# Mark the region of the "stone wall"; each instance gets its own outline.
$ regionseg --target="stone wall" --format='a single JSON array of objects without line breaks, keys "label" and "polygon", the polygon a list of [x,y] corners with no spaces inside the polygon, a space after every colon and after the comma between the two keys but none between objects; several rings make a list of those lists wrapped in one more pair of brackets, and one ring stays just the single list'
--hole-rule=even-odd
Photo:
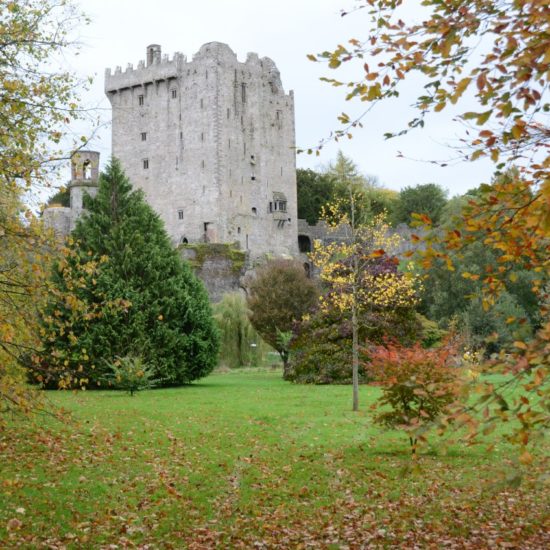
[{"label": "stone wall", "polygon": [[286,95],[273,60],[249,53],[245,62],[239,62],[234,52],[225,44],[213,42],[202,46],[189,62],[183,54],[175,54],[172,59],[162,55],[158,44],[147,48],[147,62],[140,62],[136,70],[130,65],[126,70],[106,71],[105,90],[113,109],[113,155],[119,158],[132,183],[143,189],[149,202],[162,218],[174,244],[185,242],[238,243],[256,259],[265,255],[294,255],[297,251],[297,219],[295,159],[294,99],[292,92]]},{"label": "stone wall", "polygon": [[212,302],[219,302],[225,293],[242,289],[241,281],[249,267],[249,254],[230,244],[214,244],[198,243],[196,244],[183,244],[178,247],[178,251],[181,257],[189,262],[195,273],[204,283]]}]

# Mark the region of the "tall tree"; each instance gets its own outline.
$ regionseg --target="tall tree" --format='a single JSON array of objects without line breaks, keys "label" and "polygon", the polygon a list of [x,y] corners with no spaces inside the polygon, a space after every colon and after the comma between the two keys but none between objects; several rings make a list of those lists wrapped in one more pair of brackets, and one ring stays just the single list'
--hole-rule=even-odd
[{"label": "tall tree", "polygon": [[25,362],[38,345],[38,331],[34,306],[40,302],[46,292],[45,277],[52,245],[23,201],[23,193],[48,183],[52,167],[63,154],[60,145],[68,123],[81,115],[78,109],[79,83],[73,73],[55,69],[55,57],[69,52],[71,31],[85,21],[71,0],[3,0],[0,5],[0,284],[0,408],[26,409],[33,404],[25,387],[17,383],[21,376],[19,365]]},{"label": "tall tree", "polygon": [[405,187],[399,194],[399,199],[394,210],[393,217],[396,224],[402,223],[409,224],[413,221],[413,213],[427,215],[434,224],[438,224],[441,218],[442,211],[447,202],[446,195],[446,191],[436,184],[431,183],[409,187]]},{"label": "tall tree", "polygon": [[305,219],[309,224],[313,225],[317,223],[319,218],[322,206],[334,199],[335,189],[335,183],[333,177],[326,173],[322,173],[309,169],[297,169],[297,193],[298,215],[299,219]]},{"label": "tall tree", "polygon": [[[133,191],[117,160],[113,159],[100,179],[97,197],[87,200],[88,213],[79,220],[69,243],[70,255],[58,265],[54,275],[54,283],[62,291],[61,299],[52,299],[44,317],[44,369],[41,374],[44,379],[62,380],[99,385],[115,358],[131,353],[153,367],[154,377],[169,385],[188,383],[209,373],[216,364],[218,339],[205,289],[172,247],[160,219],[146,202],[141,191]],[[89,305],[88,309],[74,319],[71,296]],[[71,280],[80,279],[82,284],[68,288],[67,273]],[[90,262],[98,267],[94,270],[86,269]]]},{"label": "tall tree", "polygon": [[[371,103],[398,96],[404,80],[421,84],[415,104],[418,113],[401,133],[424,127],[431,114],[437,114],[451,105],[460,105],[464,97],[473,98],[478,107],[464,109],[458,118],[468,130],[463,137],[463,156],[473,161],[483,157],[491,159],[498,173],[512,162],[520,165],[521,176],[495,181],[482,187],[478,196],[466,209],[464,223],[443,235],[443,245],[449,252],[475,241],[480,231],[485,233],[484,245],[502,254],[498,266],[486,266],[480,278],[483,282],[483,307],[490,307],[518,267],[540,272],[550,271],[550,159],[548,152],[550,133],[543,115],[550,110],[547,91],[550,78],[550,9],[548,2],[536,0],[513,1],[505,0],[453,1],[427,0],[423,2],[422,20],[414,19],[403,8],[403,0],[363,0],[358,6],[369,11],[371,21],[365,39],[351,39],[348,46],[341,45],[310,58],[327,61],[330,68],[336,69],[344,63],[359,62],[357,81],[347,84],[347,98]],[[524,447],[521,460],[528,462],[531,456],[526,448],[532,433],[539,434],[550,425],[547,376],[550,363],[550,318],[541,281],[534,281],[533,290],[540,296],[542,327],[531,342],[518,341],[509,369],[526,390],[513,408],[516,425],[513,440]],[[499,396],[489,388],[483,406],[491,399],[494,407],[483,416],[489,423],[502,418]],[[423,261],[427,265],[435,258],[443,258],[452,269],[452,258],[438,247],[428,247]],[[344,125],[335,135],[345,135],[360,122],[343,113],[339,118]],[[344,84],[336,79],[327,78],[335,87]]]},{"label": "tall tree", "polygon": [[361,313],[371,308],[394,309],[409,309],[417,303],[416,279],[412,273],[399,272],[396,267],[399,262],[392,255],[399,245],[400,239],[398,234],[392,232],[382,216],[366,223],[356,220],[355,198],[351,185],[349,191],[349,205],[344,201],[338,201],[327,206],[325,210],[325,220],[333,229],[346,236],[345,240],[334,241],[327,244],[316,241],[312,255],[313,262],[320,270],[320,278],[328,288],[328,292],[321,297],[321,309],[327,310],[334,309],[344,316],[349,316],[351,322],[352,342],[352,385],[353,389],[352,410],[356,412],[359,408],[359,339]]}]

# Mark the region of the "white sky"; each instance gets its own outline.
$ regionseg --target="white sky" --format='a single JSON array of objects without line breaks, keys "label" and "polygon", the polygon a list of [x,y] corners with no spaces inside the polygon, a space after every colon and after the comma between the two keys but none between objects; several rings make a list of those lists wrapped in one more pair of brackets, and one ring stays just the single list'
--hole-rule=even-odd
[{"label": "white sky", "polygon": [[[205,42],[216,41],[227,43],[237,54],[239,60],[245,61],[247,52],[255,52],[273,59],[280,71],[285,91],[295,90],[296,139],[298,147],[312,147],[339,125],[335,117],[343,111],[351,115],[360,113],[362,105],[345,102],[343,88],[334,88],[318,80],[322,76],[348,79],[341,71],[331,71],[324,65],[307,61],[306,54],[332,49],[350,38],[364,38],[368,19],[364,9],[342,19],[340,9],[353,7],[353,0],[158,0],[146,2],[131,0],[81,0],[82,8],[92,19],[91,25],[79,30],[82,47],[79,57],[65,60],[81,76],[95,75],[93,87],[83,98],[88,105],[99,105],[103,122],[110,121],[109,103],[103,94],[105,68],[125,67],[144,58],[146,45],[153,43],[161,44],[163,53],[171,55],[177,50],[191,58]],[[488,162],[462,163],[442,169],[428,161],[453,157],[453,152],[446,144],[457,140],[462,128],[453,124],[450,116],[434,118],[425,129],[405,137],[386,141],[383,137],[384,132],[402,129],[410,117],[409,105],[416,96],[413,89],[409,98],[404,97],[398,102],[379,104],[363,121],[365,128],[354,131],[354,139],[326,146],[319,158],[302,154],[297,157],[297,167],[315,168],[335,158],[338,147],[356,162],[362,172],[378,177],[382,184],[393,189],[429,182],[439,183],[454,196],[491,179],[491,166]],[[110,129],[107,125],[88,147],[101,151],[103,164],[110,156]],[[399,150],[408,158],[420,160],[407,160],[396,157]],[[77,132],[88,133],[90,128],[77,128]]]}]

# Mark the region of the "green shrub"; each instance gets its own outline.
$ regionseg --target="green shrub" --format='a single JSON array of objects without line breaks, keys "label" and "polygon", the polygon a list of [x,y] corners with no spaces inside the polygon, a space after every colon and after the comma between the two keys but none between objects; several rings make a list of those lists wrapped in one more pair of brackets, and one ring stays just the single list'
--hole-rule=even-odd
[{"label": "green shrub", "polygon": [[116,389],[123,390],[133,396],[135,392],[152,388],[158,385],[159,381],[154,379],[154,369],[144,363],[142,357],[129,355],[124,357],[118,357],[114,363],[109,366],[112,372],[105,376],[105,382],[112,387]]},{"label": "green shrub", "polygon": [[[319,310],[294,325],[294,336],[291,342],[291,362],[285,379],[300,383],[329,384],[349,384],[352,379],[352,331],[351,320],[343,318],[336,310],[325,312]],[[406,308],[401,310],[362,312],[359,317],[359,341],[381,344],[387,337],[409,344],[417,340],[421,333],[421,327],[413,309]],[[368,351],[363,348],[360,352],[359,381],[366,384],[372,377],[368,365]]]}]

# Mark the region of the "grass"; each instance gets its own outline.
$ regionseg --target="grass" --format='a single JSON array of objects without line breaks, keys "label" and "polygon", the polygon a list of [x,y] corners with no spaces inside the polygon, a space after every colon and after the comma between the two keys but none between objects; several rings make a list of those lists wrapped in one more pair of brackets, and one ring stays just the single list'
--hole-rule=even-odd
[{"label": "grass", "polygon": [[43,416],[34,424],[13,419],[0,437],[0,547],[46,548],[119,547],[166,548],[285,548],[396,547],[435,547],[480,548],[503,543],[524,548],[539,548],[550,542],[544,530],[547,496],[535,467],[518,489],[496,483],[510,470],[511,449],[499,444],[493,454],[486,454],[483,447],[452,446],[443,455],[438,441],[422,455],[417,469],[411,471],[407,438],[398,432],[385,432],[372,425],[368,409],[380,390],[370,387],[361,387],[361,413],[351,413],[351,388],[344,386],[297,386],[282,381],[280,373],[247,371],[213,375],[186,388],[152,390],[130,397],[120,392],[48,392],[50,403],[66,409],[67,424]]}]

